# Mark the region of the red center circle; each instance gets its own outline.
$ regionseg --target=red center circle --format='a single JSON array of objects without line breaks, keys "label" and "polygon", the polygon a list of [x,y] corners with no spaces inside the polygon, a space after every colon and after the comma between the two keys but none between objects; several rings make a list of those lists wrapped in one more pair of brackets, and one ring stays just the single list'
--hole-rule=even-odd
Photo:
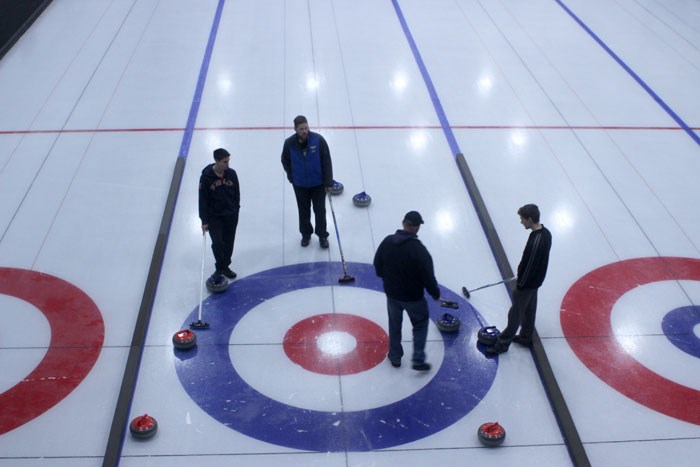
[{"label": "red center circle", "polygon": [[[388,337],[385,331],[378,325],[372,321],[355,315],[343,314],[321,314],[304,319],[291,327],[284,337],[283,346],[286,355],[295,363],[307,370],[321,374],[332,375],[345,375],[354,374],[371,369],[376,366],[385,359],[388,349]],[[318,340],[326,334],[332,332],[348,333],[356,340],[356,346],[350,352],[336,354],[324,352],[320,347]]]}]

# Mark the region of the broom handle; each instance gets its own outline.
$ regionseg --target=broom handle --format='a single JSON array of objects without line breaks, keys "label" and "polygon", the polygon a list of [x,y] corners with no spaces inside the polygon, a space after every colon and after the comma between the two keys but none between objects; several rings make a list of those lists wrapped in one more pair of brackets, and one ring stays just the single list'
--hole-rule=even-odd
[{"label": "broom handle", "polygon": [[327,194],[332,214],[334,225],[336,236],[338,243],[339,250],[341,258],[341,262],[343,267],[344,275],[347,276],[347,270],[345,262],[341,243],[337,223],[335,213],[333,207],[332,198],[330,193]]},{"label": "broom handle", "polygon": [[497,282],[481,286],[469,291],[470,292],[471,292],[494,286],[500,284],[508,282],[510,282],[516,279],[516,277],[511,277]]},{"label": "broom handle", "polygon": [[201,272],[199,285],[200,285],[199,296],[198,319],[200,322],[202,318],[202,304],[203,298],[204,276],[205,259],[206,251],[206,232],[203,232],[202,260],[201,261]]}]

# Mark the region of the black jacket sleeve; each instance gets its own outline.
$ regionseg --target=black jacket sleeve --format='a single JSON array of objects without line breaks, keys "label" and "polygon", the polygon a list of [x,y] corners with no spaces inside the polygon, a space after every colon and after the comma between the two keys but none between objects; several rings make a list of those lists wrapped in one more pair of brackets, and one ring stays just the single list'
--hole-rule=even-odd
[{"label": "black jacket sleeve", "polygon": [[291,183],[292,182],[291,161],[291,153],[289,147],[290,141],[288,138],[284,143],[281,158],[281,162],[284,169],[286,173],[288,181]]},{"label": "black jacket sleeve", "polygon": [[428,293],[435,299],[439,299],[441,294],[438,285],[434,272],[434,267],[431,255],[428,252],[425,248],[425,254],[423,274],[423,282]]},{"label": "black jacket sleeve", "polygon": [[199,183],[199,193],[198,197],[199,203],[199,216],[203,225],[208,224],[209,200],[210,191],[207,187],[207,184],[204,175],[201,175]]}]

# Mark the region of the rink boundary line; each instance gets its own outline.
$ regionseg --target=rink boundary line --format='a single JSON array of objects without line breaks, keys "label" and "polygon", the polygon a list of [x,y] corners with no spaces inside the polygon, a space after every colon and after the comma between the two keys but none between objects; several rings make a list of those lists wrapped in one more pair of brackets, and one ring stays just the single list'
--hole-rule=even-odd
[{"label": "rink boundary line", "polygon": [[135,325],[120,388],[108,437],[102,467],[119,467],[137,383],[149,325],[155,302],[158,286],[178,197],[198,113],[205,85],[211,58],[226,0],[218,0],[202,59],[186,125],[173,172],[163,212]]},{"label": "rink boundary line", "polygon": [[[625,126],[583,125],[579,126],[557,125],[453,125],[452,130],[528,130],[601,131],[687,131],[683,128],[664,126]],[[111,133],[156,133],[189,131],[187,128],[164,127],[158,128],[119,128],[97,129],[57,129],[35,130],[0,130],[0,135],[80,134]],[[439,130],[443,128],[439,125],[387,125],[353,126],[337,125],[325,126],[319,125],[314,129],[323,130],[371,131],[394,130]],[[222,131],[293,131],[293,127],[281,126],[235,126],[227,127],[195,127],[190,130],[193,132]],[[688,127],[692,131],[700,131],[700,127]]]},{"label": "rink boundary line", "polygon": [[629,66],[590,28],[561,0],[554,0],[610,57],[660,106],[684,131],[696,144],[700,146],[700,138],[672,108]]}]

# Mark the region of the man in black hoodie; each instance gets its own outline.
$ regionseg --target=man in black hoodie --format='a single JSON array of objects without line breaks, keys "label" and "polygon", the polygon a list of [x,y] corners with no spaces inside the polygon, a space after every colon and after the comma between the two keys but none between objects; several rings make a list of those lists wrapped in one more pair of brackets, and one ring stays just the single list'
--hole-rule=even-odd
[{"label": "man in black hoodie", "polygon": [[374,265],[377,276],[381,277],[387,298],[389,329],[390,349],[387,356],[394,367],[400,367],[404,349],[401,344],[403,312],[405,309],[413,325],[413,345],[412,368],[419,371],[428,371],[431,367],[425,360],[425,347],[429,322],[429,309],[424,294],[424,289],[437,301],[440,297],[440,291],[434,273],[432,258],[425,246],[418,240],[417,233],[424,222],[420,214],[413,210],[406,214],[402,223],[404,230],[397,230],[395,234],[387,236],[378,247],[374,259]]},{"label": "man in black hoodie", "polygon": [[[537,293],[545,278],[547,270],[552,238],[550,231],[540,223],[540,212],[538,206],[530,203],[519,208],[518,213],[520,221],[524,228],[531,230],[528,240],[518,267],[516,286],[512,293],[512,305],[508,313],[508,322],[506,327],[500,334],[496,344],[486,349],[487,354],[496,355],[507,351],[512,341],[530,348],[532,344],[532,336],[534,331],[537,303]],[[520,328],[519,335],[515,335]]]},{"label": "man in black hoodie", "polygon": [[212,282],[217,283],[222,280],[222,275],[233,280],[237,275],[230,267],[239,215],[240,203],[240,189],[237,174],[233,169],[229,168],[230,156],[229,152],[221,147],[213,152],[215,163],[207,165],[202,171],[199,186],[199,216],[201,220],[203,234],[209,232],[212,242],[212,249],[215,259],[215,271],[211,278]]}]

